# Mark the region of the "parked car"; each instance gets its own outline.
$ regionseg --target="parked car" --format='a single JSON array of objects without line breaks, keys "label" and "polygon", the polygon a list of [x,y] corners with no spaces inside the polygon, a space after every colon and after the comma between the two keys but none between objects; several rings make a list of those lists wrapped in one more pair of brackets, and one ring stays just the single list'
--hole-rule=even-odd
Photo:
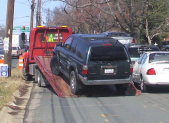
[{"label": "parked car", "polygon": [[169,45],[162,45],[161,48],[162,51],[169,51]]},{"label": "parked car", "polygon": [[146,52],[139,58],[138,63],[137,61],[133,67],[132,81],[136,84],[135,85],[139,87],[140,85],[140,90],[143,91],[147,91],[149,90],[151,86],[156,85],[169,85],[169,52],[163,51],[154,51],[150,52]]},{"label": "parked car", "polygon": [[4,48],[2,47],[0,47],[0,59],[4,59]]},{"label": "parked car", "polygon": [[128,44],[126,45],[125,45],[128,50],[128,51],[130,55],[131,60],[133,64],[138,60],[143,53],[151,51],[160,51],[160,50],[157,46],[153,45],[138,44]]},{"label": "parked car", "polygon": [[54,49],[54,55],[52,59],[50,64],[51,68],[53,74],[59,75],[61,73],[63,74],[69,79],[71,91],[72,93],[77,94],[83,89],[84,85],[100,85],[115,84],[116,89],[119,91],[124,91],[127,89],[128,85],[131,81],[131,62],[130,57],[127,50],[124,45],[113,39],[109,37],[105,37],[105,35],[83,34],[74,34],[68,37],[68,38],[62,46],[62,42],[57,42],[57,44]]},{"label": "parked car", "polygon": [[19,48],[18,46],[12,46],[12,55],[10,56],[19,58],[20,53]]},{"label": "parked car", "polygon": [[115,32],[111,31],[113,32],[109,31],[111,32],[103,32],[103,34],[114,39],[119,41],[119,42],[123,44],[127,44],[136,43],[136,39],[135,41],[134,37],[132,37],[128,34],[124,32]]}]

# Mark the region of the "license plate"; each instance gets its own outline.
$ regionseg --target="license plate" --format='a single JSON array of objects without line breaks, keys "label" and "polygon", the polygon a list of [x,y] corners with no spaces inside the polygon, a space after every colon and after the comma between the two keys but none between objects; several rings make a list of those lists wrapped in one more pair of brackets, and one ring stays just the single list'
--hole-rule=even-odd
[{"label": "license plate", "polygon": [[114,69],[106,69],[105,68],[104,73],[114,73]]}]

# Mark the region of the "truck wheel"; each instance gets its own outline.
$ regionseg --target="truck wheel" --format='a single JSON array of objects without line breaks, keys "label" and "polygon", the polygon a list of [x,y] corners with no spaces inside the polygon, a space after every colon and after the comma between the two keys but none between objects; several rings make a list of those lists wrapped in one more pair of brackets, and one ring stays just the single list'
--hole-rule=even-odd
[{"label": "truck wheel", "polygon": [[26,76],[26,69],[24,63],[23,66],[22,72],[23,76]]},{"label": "truck wheel", "polygon": [[123,92],[123,93],[127,90],[128,84],[115,84],[116,90],[119,92]]},{"label": "truck wheel", "polygon": [[40,71],[38,69],[37,76],[37,82],[39,87],[41,87],[42,76]]},{"label": "truck wheel", "polygon": [[35,78],[34,82],[37,82],[38,80],[38,68],[35,68]]},{"label": "truck wheel", "polygon": [[75,73],[74,71],[71,71],[69,81],[70,81],[70,85],[71,91],[73,94],[79,94],[79,87],[78,89],[79,84]]},{"label": "truck wheel", "polygon": [[26,69],[24,63],[23,66],[22,72],[26,80],[27,81],[33,80],[32,79],[32,75],[26,73]]},{"label": "truck wheel", "polygon": [[58,61],[56,55],[54,55],[51,60],[50,65],[51,70],[54,75],[59,75],[60,74]]}]

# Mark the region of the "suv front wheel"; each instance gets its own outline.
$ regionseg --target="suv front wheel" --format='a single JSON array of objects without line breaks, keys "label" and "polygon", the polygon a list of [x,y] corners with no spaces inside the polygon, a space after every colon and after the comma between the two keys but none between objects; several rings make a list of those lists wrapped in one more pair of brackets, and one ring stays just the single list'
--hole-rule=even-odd
[{"label": "suv front wheel", "polygon": [[70,85],[71,91],[73,94],[79,94],[79,81],[78,81],[76,76],[75,71],[71,71],[69,81],[70,81]]},{"label": "suv front wheel", "polygon": [[57,58],[57,57],[58,56],[54,55],[51,60],[50,65],[51,70],[54,75],[59,75],[60,74],[58,61]]}]

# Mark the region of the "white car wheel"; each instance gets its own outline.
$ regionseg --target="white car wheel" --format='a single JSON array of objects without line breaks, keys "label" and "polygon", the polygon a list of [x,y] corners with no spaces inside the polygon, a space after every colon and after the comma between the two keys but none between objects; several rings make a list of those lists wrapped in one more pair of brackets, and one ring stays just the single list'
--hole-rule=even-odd
[{"label": "white car wheel", "polygon": [[140,77],[140,88],[141,92],[146,92],[147,90],[147,86],[146,86],[142,77]]}]

